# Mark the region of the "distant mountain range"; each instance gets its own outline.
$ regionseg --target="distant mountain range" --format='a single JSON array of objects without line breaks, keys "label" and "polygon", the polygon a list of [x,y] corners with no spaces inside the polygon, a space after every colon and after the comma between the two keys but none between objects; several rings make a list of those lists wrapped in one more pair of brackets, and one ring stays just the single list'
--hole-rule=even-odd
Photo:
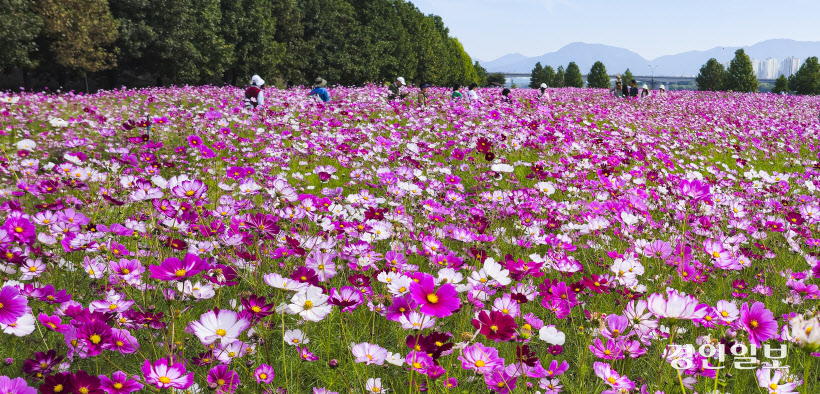
[{"label": "distant mountain range", "polygon": [[[518,54],[510,54],[489,62],[480,64],[490,72],[502,72],[529,73],[538,61],[544,66],[549,65],[556,69],[560,65],[566,67],[569,62],[574,61],[585,75],[595,61],[602,61],[610,74],[623,73],[628,67],[634,75],[649,75],[651,71],[649,65],[656,66],[654,73],[657,76],[685,76],[696,75],[709,58],[715,58],[723,64],[734,58],[734,52],[741,47],[717,47],[703,51],[691,51],[673,55],[662,56],[653,60],[646,59],[634,52],[621,48],[607,45],[576,42],[569,44],[554,52],[534,57],[528,57]],[[772,39],[749,46],[742,47],[750,58],[763,60],[770,57],[780,61],[791,56],[797,57],[803,62],[809,56],[820,56],[820,42],[804,42],[787,39]]]}]

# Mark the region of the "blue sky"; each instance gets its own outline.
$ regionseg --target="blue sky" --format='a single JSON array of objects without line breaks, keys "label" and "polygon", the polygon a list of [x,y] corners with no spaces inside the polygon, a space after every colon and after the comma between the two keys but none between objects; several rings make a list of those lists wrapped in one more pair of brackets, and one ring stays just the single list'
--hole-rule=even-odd
[{"label": "blue sky", "polygon": [[820,1],[816,0],[677,0],[411,0],[422,12],[440,15],[454,36],[459,38],[472,58],[488,61],[510,53],[518,53],[528,56],[535,56],[554,51],[571,42],[599,43],[629,49],[650,60],[662,56],[693,50],[704,50],[719,46],[743,46],[774,38],[784,38],[802,41],[820,41]]}]

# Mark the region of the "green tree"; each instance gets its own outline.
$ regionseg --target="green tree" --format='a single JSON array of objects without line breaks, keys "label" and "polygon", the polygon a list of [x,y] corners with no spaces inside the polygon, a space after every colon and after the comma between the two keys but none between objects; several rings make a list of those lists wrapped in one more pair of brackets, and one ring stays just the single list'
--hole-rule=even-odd
[{"label": "green tree", "polygon": [[258,74],[270,79],[275,73],[277,66],[284,56],[285,46],[275,40],[277,20],[271,0],[221,0],[220,35],[229,49],[226,60],[228,64],[223,80],[234,85],[240,80],[243,84],[247,83],[252,75]]},{"label": "green tree", "polygon": [[306,59],[305,75],[310,81],[317,77],[323,77],[331,84],[360,84],[368,81],[367,71],[361,61],[366,38],[361,33],[361,27],[357,20],[355,8],[345,0],[302,0],[300,4],[303,16],[304,38],[308,45],[307,52],[303,55]]},{"label": "green tree", "polygon": [[759,86],[759,83],[755,75],[753,67],[749,58],[743,49],[738,49],[735,53],[735,57],[730,63],[724,82],[724,89],[739,92],[756,92]]},{"label": "green tree", "polygon": [[555,70],[550,66],[546,66],[545,68],[544,66],[543,77],[544,81],[548,86],[553,87],[556,76]]},{"label": "green tree", "polygon": [[37,64],[33,54],[37,49],[35,41],[43,25],[42,20],[34,11],[34,2],[30,0],[0,0],[0,55],[0,72],[6,72],[14,68],[25,70],[32,68]]},{"label": "green tree", "polygon": [[789,78],[789,87],[791,91],[801,95],[816,95],[820,94],[820,64],[817,57],[809,57],[803,64],[797,72]]},{"label": "green tree", "polygon": [[540,62],[538,61],[532,70],[530,79],[529,88],[535,89],[540,87],[541,83],[544,83],[543,78],[544,78],[543,74],[544,70]]},{"label": "green tree", "polygon": [[506,78],[504,74],[502,73],[491,73],[487,76],[487,80],[488,84],[492,84],[495,83],[503,85],[507,84],[506,83]]},{"label": "green tree", "polygon": [[286,80],[293,81],[294,83],[307,81],[307,77],[305,74],[306,64],[305,55],[308,51],[309,45],[304,38],[304,29],[302,21],[302,12],[298,5],[297,0],[273,0],[273,5],[272,12],[276,15],[277,19],[276,28],[274,36],[275,41],[283,45],[284,49],[281,60],[278,64],[277,70],[277,74]]},{"label": "green tree", "polygon": [[564,85],[568,87],[572,87],[581,88],[584,84],[582,75],[579,68],[575,62],[570,62],[566,70],[566,74],[564,78]]},{"label": "green tree", "polygon": [[784,92],[789,93],[790,91],[788,84],[788,80],[782,73],[776,80],[771,92],[775,93],[779,93]]},{"label": "green tree", "polygon": [[46,67],[53,70],[61,68],[65,71],[71,71],[83,76],[90,72],[105,70],[116,65],[116,56],[111,47],[117,36],[117,29],[115,21],[111,15],[107,1],[103,0],[43,0],[37,3],[36,10],[43,22],[40,40],[41,44],[41,53]]},{"label": "green tree", "polygon": [[476,72],[477,78],[477,79],[476,83],[480,86],[487,86],[487,79],[488,75],[487,70],[480,65],[478,61],[476,61],[474,65],[474,68]]},{"label": "green tree", "polygon": [[722,64],[718,62],[715,58],[711,58],[701,68],[696,80],[698,90],[705,91],[717,91],[723,89],[725,77],[726,72]]},{"label": "green tree", "polygon": [[565,85],[565,72],[563,66],[559,66],[556,73],[552,86],[558,88],[564,87]]},{"label": "green tree", "polygon": [[634,78],[633,74],[632,73],[628,67],[625,72],[622,75],[622,84],[625,85],[629,85]]},{"label": "green tree", "polygon": [[591,68],[587,77],[587,83],[588,87],[593,88],[599,88],[610,89],[610,78],[603,63],[599,61],[596,61]]}]

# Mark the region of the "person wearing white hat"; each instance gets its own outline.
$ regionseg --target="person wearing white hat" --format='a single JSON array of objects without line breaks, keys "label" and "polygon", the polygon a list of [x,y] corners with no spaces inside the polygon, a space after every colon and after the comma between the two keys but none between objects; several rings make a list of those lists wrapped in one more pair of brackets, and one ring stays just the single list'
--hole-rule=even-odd
[{"label": "person wearing white hat", "polygon": [[548,86],[545,82],[540,85],[540,91],[538,95],[538,98],[542,100],[551,101],[551,99],[550,94],[546,91]]},{"label": "person wearing white hat", "polygon": [[642,85],[642,90],[640,96],[641,98],[649,96],[649,89],[647,85],[645,84]]},{"label": "person wearing white hat", "polygon": [[397,77],[395,81],[388,86],[388,100],[394,100],[398,98],[403,99],[407,96],[407,93],[403,93],[403,88],[406,84],[404,77]]},{"label": "person wearing white hat", "polygon": [[665,96],[666,94],[666,90],[664,85],[662,83],[659,88],[658,95],[661,96]]},{"label": "person wearing white hat", "polygon": [[246,108],[255,108],[260,105],[264,105],[264,93],[262,90],[262,88],[265,83],[258,75],[253,75],[251,82],[251,86],[247,88],[245,92],[245,96],[244,100]]}]

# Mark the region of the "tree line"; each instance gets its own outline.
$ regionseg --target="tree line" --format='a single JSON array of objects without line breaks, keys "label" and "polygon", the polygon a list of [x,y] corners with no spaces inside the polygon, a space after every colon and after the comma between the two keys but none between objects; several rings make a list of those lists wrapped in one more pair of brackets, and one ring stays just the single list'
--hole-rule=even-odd
[{"label": "tree line", "polygon": [[53,78],[63,85],[67,79],[89,77],[106,80],[109,88],[140,81],[158,85],[220,83],[245,84],[254,73],[272,82],[275,78],[300,84],[322,77],[332,84],[356,85],[387,82],[401,76],[410,81],[441,85],[487,83],[487,72],[466,53],[458,39],[452,36],[438,15],[426,15],[405,0],[0,0],[0,73],[20,72],[27,87],[33,78]]},{"label": "tree line", "polygon": [[[566,68],[559,66],[556,70],[548,65],[544,67],[538,62],[531,72],[530,88],[539,88],[543,83],[550,87],[573,87],[580,88],[584,87],[584,81],[579,66],[574,62],[570,62]],[[596,61],[591,67],[587,75],[587,87],[592,88],[610,88],[610,77],[604,64],[600,61]],[[622,75],[622,79],[628,83],[634,77],[628,68]]]},{"label": "tree line", "polygon": [[[738,49],[727,68],[714,58],[709,59],[701,68],[696,80],[698,90],[707,91],[723,91],[754,92],[758,90],[759,85],[750,59],[743,49]],[[777,78],[771,92],[778,93],[784,92],[805,95],[815,95],[820,94],[820,64],[817,57],[809,57],[801,66],[796,73],[787,78],[782,74]]]}]

